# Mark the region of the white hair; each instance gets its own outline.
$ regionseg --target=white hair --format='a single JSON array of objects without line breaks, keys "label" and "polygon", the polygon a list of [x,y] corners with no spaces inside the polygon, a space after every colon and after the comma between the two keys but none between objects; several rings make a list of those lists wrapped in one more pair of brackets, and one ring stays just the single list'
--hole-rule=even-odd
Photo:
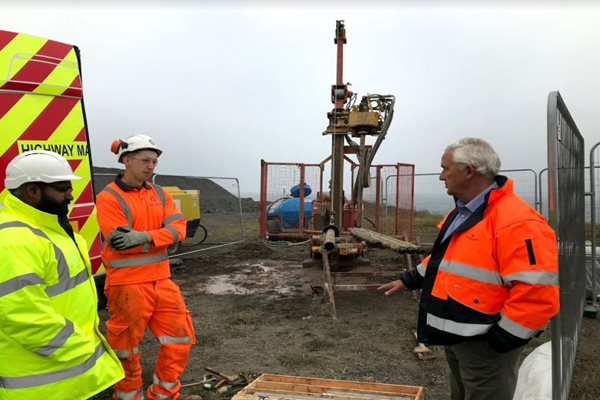
[{"label": "white hair", "polygon": [[471,165],[475,167],[478,173],[492,177],[497,176],[501,166],[501,162],[499,157],[491,145],[483,139],[477,138],[467,137],[461,139],[447,147],[445,151],[453,151],[452,159],[456,164],[460,164],[464,166]]}]

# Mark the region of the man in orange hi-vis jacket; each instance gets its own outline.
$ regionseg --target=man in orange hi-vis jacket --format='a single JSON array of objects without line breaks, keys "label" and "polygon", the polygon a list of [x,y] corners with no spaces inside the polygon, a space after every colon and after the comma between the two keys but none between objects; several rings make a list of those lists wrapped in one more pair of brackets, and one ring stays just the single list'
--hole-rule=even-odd
[{"label": "man in orange hi-vis jacket", "polygon": [[[97,198],[98,221],[105,240],[102,255],[107,274],[105,288],[110,318],[106,323],[108,341],[121,361],[126,375],[124,379],[115,385],[114,399],[131,400],[179,399],[180,385],[179,377],[185,368],[191,347],[195,342],[193,324],[178,286],[170,278],[170,271],[166,247],[185,238],[186,221],[169,192],[147,181],[152,175],[162,151],[150,137],[143,135],[134,135],[122,140],[115,140],[111,148],[126,169],[101,191]],[[139,346],[147,325],[160,343],[152,384],[144,394]]]},{"label": "man in orange hi-vis jacket", "polygon": [[442,171],[439,178],[445,183],[447,193],[455,198],[456,206],[439,225],[440,230],[430,255],[414,269],[403,273],[400,279],[381,286],[387,296],[403,289],[422,289],[418,320],[418,340],[424,344],[444,345],[450,373],[451,400],[512,400],[516,386],[518,361],[525,344],[542,330],[559,309],[558,270],[558,249],[554,231],[540,214],[514,193],[512,180],[499,174],[500,160],[493,148],[484,140],[476,138],[464,138],[446,148],[441,160]]}]

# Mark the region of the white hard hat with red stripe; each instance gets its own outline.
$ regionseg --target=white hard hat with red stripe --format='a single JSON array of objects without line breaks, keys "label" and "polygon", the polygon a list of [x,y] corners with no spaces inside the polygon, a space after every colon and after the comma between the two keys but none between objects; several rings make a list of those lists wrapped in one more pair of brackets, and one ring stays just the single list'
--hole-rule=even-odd
[{"label": "white hard hat with red stripe", "polygon": [[123,140],[117,139],[111,143],[111,151],[118,156],[118,162],[122,163],[122,159],[124,155],[128,153],[146,149],[155,151],[159,157],[162,154],[162,150],[158,147],[155,141],[150,137],[146,135],[139,134],[130,136]]},{"label": "white hard hat with red stripe", "polygon": [[25,183],[34,182],[41,182],[48,183],[77,180],[81,179],[81,177],[74,175],[73,171],[67,160],[62,156],[54,152],[42,150],[33,150],[21,153],[10,161],[6,168],[5,187],[8,189],[16,189]]}]

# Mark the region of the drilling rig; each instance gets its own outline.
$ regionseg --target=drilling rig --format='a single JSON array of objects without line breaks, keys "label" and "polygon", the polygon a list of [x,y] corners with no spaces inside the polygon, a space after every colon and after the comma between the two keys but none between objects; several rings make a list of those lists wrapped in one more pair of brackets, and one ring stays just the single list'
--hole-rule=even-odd
[{"label": "drilling rig", "polygon": [[[344,21],[339,19],[336,23],[336,31],[334,41],[337,48],[337,61],[336,82],[331,88],[331,100],[335,107],[327,115],[329,123],[322,135],[332,135],[332,159],[330,189],[331,224],[337,228],[350,228],[362,226],[363,189],[369,186],[370,181],[369,170],[375,155],[386,135],[392,121],[394,110],[395,97],[391,95],[368,94],[362,97],[359,104],[355,104],[357,99],[357,94],[350,91],[343,79],[343,47],[347,42]],[[348,154],[356,154],[359,165],[357,176],[353,184],[352,197],[349,204],[344,204],[344,157]],[[376,137],[374,144],[370,145],[366,144],[367,136]]]},{"label": "drilling rig", "polygon": [[[326,207],[328,223],[323,227],[322,234],[313,236],[311,243],[312,264],[318,263],[322,268],[322,282],[335,317],[334,287],[352,289],[379,286],[375,284],[340,284],[338,279],[345,275],[358,276],[372,276],[372,272],[357,272],[351,273],[341,272],[339,268],[350,268],[369,265],[369,261],[362,256],[367,243],[389,248],[398,252],[406,254],[423,252],[419,246],[363,228],[364,212],[363,190],[370,186],[371,178],[369,173],[375,156],[389,129],[394,113],[395,96],[391,95],[366,94],[357,102],[358,95],[349,89],[349,84],[343,81],[343,48],[347,42],[344,20],[337,20],[334,42],[337,49],[336,68],[336,82],[331,88],[331,99],[334,107],[327,115],[329,123],[322,135],[331,135],[331,175]],[[353,175],[351,199],[346,199],[344,193],[344,163],[350,155],[355,155],[358,162],[358,172]],[[375,140],[371,145],[366,142],[369,137]],[[309,267],[311,263],[307,261],[304,267]],[[315,213],[316,206],[313,210],[313,218]]]}]

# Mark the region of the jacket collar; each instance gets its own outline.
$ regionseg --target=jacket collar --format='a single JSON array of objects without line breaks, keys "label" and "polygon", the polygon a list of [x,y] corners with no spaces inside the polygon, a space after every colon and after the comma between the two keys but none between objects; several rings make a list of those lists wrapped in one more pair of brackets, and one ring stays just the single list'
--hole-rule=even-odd
[{"label": "jacket collar", "polygon": [[501,175],[497,175],[493,180],[498,184],[499,188],[491,190],[487,195],[485,203],[487,207],[487,205],[494,202],[499,198],[514,192],[514,185],[513,180],[505,176]]},{"label": "jacket collar", "polygon": [[32,207],[10,193],[5,196],[4,202],[6,209],[15,214],[21,220],[35,226],[45,226],[56,230],[63,231],[63,230],[59,223],[57,215],[44,212]]},{"label": "jacket collar", "polygon": [[[455,230],[452,235],[459,233],[469,228],[479,222],[483,217],[486,208],[500,198],[512,193],[513,193],[513,181],[509,178],[498,174],[494,179],[499,188],[491,189],[485,196],[483,203],[472,213],[466,221],[462,223],[460,227]],[[458,209],[456,206],[442,222],[442,225],[438,225],[440,228],[440,232],[436,240],[436,244],[439,244],[444,236],[445,232],[448,228],[458,213]]]},{"label": "jacket collar", "polygon": [[122,179],[123,173],[119,173],[115,178],[115,182],[118,187],[122,190],[126,192],[134,190],[141,190],[142,188],[146,189],[150,189],[151,187],[149,183],[145,181],[142,185],[142,186],[138,188],[138,187],[131,186],[125,183]]}]

